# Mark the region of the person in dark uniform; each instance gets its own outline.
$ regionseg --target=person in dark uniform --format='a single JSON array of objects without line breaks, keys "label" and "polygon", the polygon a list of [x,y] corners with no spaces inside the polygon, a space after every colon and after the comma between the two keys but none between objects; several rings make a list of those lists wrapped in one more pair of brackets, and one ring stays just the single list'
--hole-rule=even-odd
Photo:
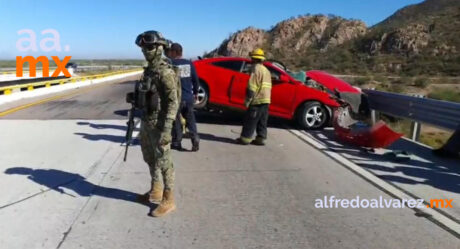
[{"label": "person in dark uniform", "polygon": [[173,141],[172,142],[172,148],[182,151],[182,147],[181,143],[183,135],[181,116],[186,120],[186,126],[190,133],[192,144],[192,151],[199,151],[199,136],[197,130],[196,121],[194,111],[194,103],[197,97],[199,82],[195,68],[191,61],[182,58],[183,49],[179,43],[173,43],[166,53],[171,60],[172,64],[178,68],[178,73],[180,77],[182,90],[182,96],[172,134]]}]

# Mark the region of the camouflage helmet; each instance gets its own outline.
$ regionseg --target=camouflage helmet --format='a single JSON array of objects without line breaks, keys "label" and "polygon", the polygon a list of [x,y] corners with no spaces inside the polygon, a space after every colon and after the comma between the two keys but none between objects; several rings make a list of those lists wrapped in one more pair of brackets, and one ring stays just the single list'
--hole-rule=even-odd
[{"label": "camouflage helmet", "polygon": [[163,37],[161,33],[157,31],[151,30],[152,31],[147,31],[137,36],[135,43],[140,47],[142,47],[148,45],[161,45],[165,46],[165,48],[169,47],[169,42]]}]

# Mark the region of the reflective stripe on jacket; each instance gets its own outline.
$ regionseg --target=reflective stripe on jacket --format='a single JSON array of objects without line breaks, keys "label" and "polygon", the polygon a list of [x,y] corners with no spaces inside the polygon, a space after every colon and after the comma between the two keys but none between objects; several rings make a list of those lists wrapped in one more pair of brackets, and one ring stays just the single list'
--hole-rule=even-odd
[{"label": "reflective stripe on jacket", "polygon": [[268,69],[261,63],[258,63],[253,67],[247,87],[249,105],[270,104],[271,98],[271,87],[272,89],[271,75]]}]

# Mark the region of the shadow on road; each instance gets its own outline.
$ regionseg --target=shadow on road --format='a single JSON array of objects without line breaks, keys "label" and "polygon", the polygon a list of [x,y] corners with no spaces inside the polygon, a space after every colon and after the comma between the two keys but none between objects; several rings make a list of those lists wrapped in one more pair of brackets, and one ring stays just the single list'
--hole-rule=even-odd
[{"label": "shadow on road", "polygon": [[[233,125],[242,126],[244,116],[244,112],[230,111],[216,111],[211,112],[207,111],[197,111],[195,112],[197,123],[224,125]],[[273,128],[280,128],[284,129],[286,124],[290,123],[289,121],[274,117],[269,117],[268,123],[268,127]],[[198,129],[199,131],[199,126]]]},{"label": "shadow on road", "polygon": [[78,125],[87,125],[92,128],[97,129],[115,129],[119,130],[126,131],[127,127],[123,125],[104,124],[96,124],[88,122],[77,122]]},{"label": "shadow on road", "polygon": [[230,138],[226,137],[222,137],[214,135],[215,134],[199,133],[199,135],[200,139],[204,140],[220,142],[225,143],[233,144],[237,144],[235,139]]},{"label": "shadow on road", "polygon": [[[125,137],[123,136],[114,135],[106,134],[91,134],[78,132],[73,134],[77,135],[82,136],[82,138],[92,141],[108,141],[121,144],[125,142]],[[113,129],[122,131],[126,132],[127,126],[123,125],[105,124],[89,123],[91,122],[79,121],[81,122],[77,122],[77,124],[82,126],[86,125],[90,127],[98,130],[109,129]],[[137,138],[133,138],[131,145],[139,145],[140,143],[138,139]],[[136,130],[140,130],[137,128],[133,129]]]},{"label": "shadow on road", "polygon": [[70,190],[83,197],[98,196],[107,198],[133,202],[140,204],[142,204],[135,201],[139,194],[120,189],[99,186],[87,181],[84,177],[78,174],[63,171],[54,169],[36,169],[24,167],[13,167],[5,170],[4,174],[15,175],[22,175],[27,176],[28,179],[40,185],[44,186],[60,193],[75,197],[71,193],[67,193],[66,190]]},{"label": "shadow on road", "polygon": [[129,110],[128,109],[125,109],[121,110],[116,110],[115,109],[114,114],[117,115],[125,117],[128,117],[128,114]]},{"label": "shadow on road", "polygon": [[[198,125],[198,130],[200,130],[199,124],[202,123],[206,124],[229,125],[233,125],[242,126],[243,113],[229,111],[225,112],[215,111],[211,112],[207,111],[196,111],[196,117]],[[85,139],[92,141],[108,141],[122,144],[121,143],[125,142],[124,136],[111,135],[107,134],[96,134],[80,133],[73,133],[81,136]],[[126,126],[109,124],[98,124],[81,121],[76,123],[83,126],[86,125],[97,130],[106,129],[114,129],[124,131],[126,131]],[[233,144],[236,144],[233,138],[222,137],[217,134],[200,133],[200,138],[204,140],[214,141]],[[268,127],[277,128],[285,128],[286,120],[279,119],[270,117],[268,124]],[[127,117],[128,111],[127,109],[125,110],[118,110],[114,111],[114,114]],[[132,145],[140,145],[138,139],[134,139]],[[136,116],[140,116],[140,112],[136,112]]]},{"label": "shadow on road", "polygon": [[[79,133],[75,133],[73,134],[82,136],[82,138],[92,141],[107,141],[121,144],[125,142],[125,137],[123,136],[112,135],[104,134],[97,134]],[[140,145],[139,139],[135,138],[134,137],[130,145]]]},{"label": "shadow on road", "polygon": [[[120,110],[115,110],[114,113],[116,115],[126,117],[126,119],[128,119],[128,115],[129,109],[122,109]],[[141,116],[141,111],[139,110],[135,110],[135,112],[134,116],[138,118],[142,117]]]},{"label": "shadow on road", "polygon": [[[224,112],[215,110],[216,111],[195,111],[198,126],[198,130],[200,130],[199,124],[233,125],[242,126],[242,122],[244,114],[243,112],[227,111]],[[91,134],[78,132],[73,134],[81,136],[83,138],[92,141],[108,141],[118,143],[125,143],[125,137],[121,136],[106,134]],[[234,138],[223,137],[218,134],[199,133],[200,139],[232,144],[237,144]],[[124,131],[126,131],[126,126],[109,124],[98,124],[81,121],[76,123],[79,125],[86,125],[97,130],[106,129],[114,129]],[[284,129],[288,121],[277,118],[270,117],[268,123],[268,127],[273,128],[279,128]],[[127,116],[129,110],[115,110],[114,114],[122,116]],[[139,140],[135,138],[132,143],[132,145],[138,145],[140,144]],[[137,117],[140,113],[138,111],[136,115]],[[235,134],[235,139],[239,135]]]},{"label": "shadow on road", "polygon": [[[391,182],[409,184],[422,184],[431,186],[438,189],[456,193],[460,193],[460,173],[459,160],[438,158],[432,154],[431,149],[401,138],[387,149],[406,151],[412,154],[412,160],[401,162],[396,162],[387,156],[378,154],[363,152],[360,148],[337,141],[332,130],[325,130],[323,131],[310,131],[309,133],[317,139],[325,143],[329,150],[343,154],[356,164],[369,170],[382,179]],[[398,173],[403,175],[393,175]]]}]

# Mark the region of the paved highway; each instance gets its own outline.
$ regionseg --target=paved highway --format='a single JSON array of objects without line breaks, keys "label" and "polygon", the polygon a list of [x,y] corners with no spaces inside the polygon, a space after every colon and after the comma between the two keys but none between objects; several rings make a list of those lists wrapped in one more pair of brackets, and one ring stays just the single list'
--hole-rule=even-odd
[{"label": "paved highway", "polygon": [[[408,208],[315,208],[315,200],[330,196],[341,198],[391,199],[391,196],[298,137],[280,122],[271,122],[268,145],[264,147],[236,145],[233,141],[240,133],[240,116],[203,113],[198,114],[198,127],[202,139],[200,151],[195,153],[174,151],[173,158],[176,169],[176,184],[177,212],[160,219],[147,216],[153,206],[146,206],[133,201],[137,193],[146,192],[149,181],[148,169],[142,158],[138,142],[130,148],[127,162],[122,161],[126,110],[130,107],[124,102],[125,94],[134,87],[132,79],[59,93],[63,98],[45,96],[0,106],[0,112],[19,106],[16,110],[0,118],[0,248],[318,248],[460,248],[460,240],[450,232]],[[184,140],[184,147],[190,148],[190,141]]]}]

